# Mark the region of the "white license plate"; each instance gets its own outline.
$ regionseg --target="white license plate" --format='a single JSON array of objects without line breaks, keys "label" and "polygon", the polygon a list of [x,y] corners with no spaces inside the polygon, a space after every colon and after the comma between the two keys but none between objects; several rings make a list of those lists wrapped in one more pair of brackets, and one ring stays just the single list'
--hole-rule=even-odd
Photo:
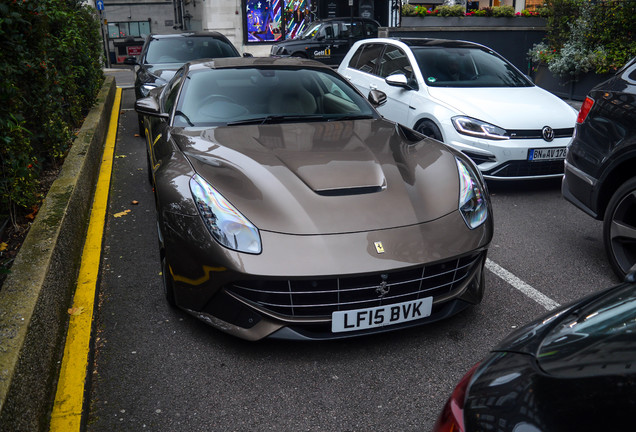
[{"label": "white license plate", "polygon": [[531,161],[554,160],[563,159],[566,157],[566,147],[560,147],[556,148],[532,149],[529,150],[528,155],[528,160]]},{"label": "white license plate", "polygon": [[426,298],[389,305],[346,311],[338,311],[332,313],[332,332],[346,332],[381,327],[411,321],[430,316],[432,307],[433,299],[431,296]]}]

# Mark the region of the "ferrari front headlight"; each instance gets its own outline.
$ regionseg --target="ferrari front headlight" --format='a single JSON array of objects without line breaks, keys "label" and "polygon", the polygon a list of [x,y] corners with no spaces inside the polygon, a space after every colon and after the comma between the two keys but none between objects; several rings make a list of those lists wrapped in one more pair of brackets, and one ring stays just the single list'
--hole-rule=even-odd
[{"label": "ferrari front headlight", "polygon": [[470,229],[476,228],[484,223],[488,216],[488,209],[486,193],[474,171],[465,162],[458,158],[456,158],[459,175],[460,184],[459,199],[459,210],[465,222]]},{"label": "ferrari front headlight", "polygon": [[212,236],[222,245],[233,250],[254,254],[258,254],[262,251],[260,236],[258,229],[217,191],[201,177],[196,174],[190,179],[190,188],[201,217]]}]

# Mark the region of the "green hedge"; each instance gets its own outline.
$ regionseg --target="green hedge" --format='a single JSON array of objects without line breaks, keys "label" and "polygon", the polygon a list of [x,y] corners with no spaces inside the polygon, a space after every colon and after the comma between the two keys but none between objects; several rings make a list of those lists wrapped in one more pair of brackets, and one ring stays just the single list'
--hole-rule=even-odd
[{"label": "green hedge", "polygon": [[39,185],[38,178],[43,169],[61,162],[72,143],[74,132],[81,125],[84,116],[93,104],[103,80],[103,50],[99,22],[93,9],[76,0],[5,0],[0,3],[0,113],[0,217],[9,215],[15,224],[17,214],[38,205],[42,198],[38,195]]},{"label": "green hedge", "polygon": [[581,75],[590,72],[601,74],[613,73],[636,55],[636,0],[612,0],[591,2],[587,0],[547,0],[547,7],[550,11],[547,24],[548,28],[547,35],[544,41],[534,46],[528,54],[530,59],[536,64],[546,63],[552,73],[563,78],[575,79]]}]

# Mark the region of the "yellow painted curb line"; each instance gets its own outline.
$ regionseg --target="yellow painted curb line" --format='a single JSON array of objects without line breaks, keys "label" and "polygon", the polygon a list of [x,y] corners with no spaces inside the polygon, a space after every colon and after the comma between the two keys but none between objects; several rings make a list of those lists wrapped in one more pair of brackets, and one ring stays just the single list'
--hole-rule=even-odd
[{"label": "yellow painted curb line", "polygon": [[65,347],[50,425],[50,432],[69,432],[80,431],[84,397],[84,389],[87,372],[95,295],[100,262],[103,232],[111,178],[114,150],[117,132],[122,89],[117,88],[99,174],[85,243],[82,256],[73,305],[69,310],[70,318]]}]

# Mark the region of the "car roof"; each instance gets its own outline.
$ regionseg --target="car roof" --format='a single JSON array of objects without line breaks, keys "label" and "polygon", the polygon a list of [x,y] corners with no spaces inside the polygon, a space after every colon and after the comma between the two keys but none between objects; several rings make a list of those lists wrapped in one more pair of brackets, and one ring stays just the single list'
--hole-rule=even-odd
[{"label": "car roof", "polygon": [[227,39],[225,35],[217,31],[197,31],[195,32],[172,33],[170,34],[150,34],[148,39],[161,39],[178,38],[201,37],[211,37],[216,38]]},{"label": "car roof", "polygon": [[366,40],[365,43],[377,43],[383,40],[399,41],[410,47],[433,47],[431,46],[450,48],[481,48],[479,49],[488,48],[483,45],[477,43],[461,40],[430,38],[416,38],[394,37],[390,37],[388,38],[383,38],[371,40]]},{"label": "car roof", "polygon": [[258,68],[287,68],[310,67],[316,69],[323,69],[333,71],[332,68],[320,62],[313,60],[291,57],[286,58],[266,57],[224,57],[226,58],[206,59],[202,59],[194,61],[188,63],[188,69],[192,71],[204,69],[217,69],[257,67]]}]

